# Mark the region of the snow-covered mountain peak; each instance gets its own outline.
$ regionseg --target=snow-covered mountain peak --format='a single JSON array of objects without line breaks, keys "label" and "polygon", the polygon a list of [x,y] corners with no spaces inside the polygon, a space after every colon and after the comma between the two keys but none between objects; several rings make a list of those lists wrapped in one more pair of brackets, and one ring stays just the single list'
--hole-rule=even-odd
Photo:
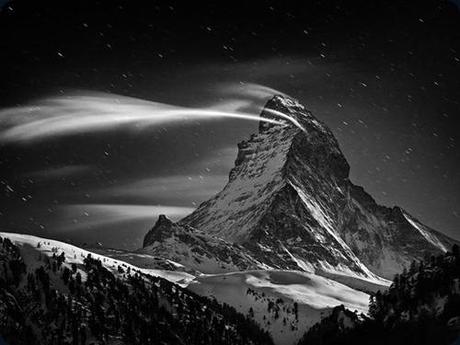
[{"label": "snow-covered mountain peak", "polygon": [[[253,135],[249,141],[244,142],[239,145],[241,153],[245,153],[245,149],[250,142],[254,142],[258,147],[260,142],[264,140],[271,141],[281,140],[291,142],[287,155],[284,168],[287,175],[293,172],[292,168],[296,166],[297,161],[307,162],[308,170],[325,175],[334,175],[338,180],[348,178],[349,174],[349,166],[339,147],[339,145],[332,132],[309,111],[296,100],[286,96],[276,95],[267,102],[260,116],[266,118],[284,118],[288,129],[283,132],[279,125],[264,122],[260,122],[258,135]],[[236,164],[240,163],[241,159],[239,154]]]},{"label": "snow-covered mountain peak", "polygon": [[[267,102],[260,115],[261,117],[271,119],[282,120],[284,124],[283,126],[293,126],[302,131],[322,131],[330,133],[327,127],[323,124],[308,110],[294,98],[282,95],[275,95],[269,100]],[[279,127],[280,125],[261,121],[259,125],[259,132],[262,132],[271,127]]]},{"label": "snow-covered mountain peak", "polygon": [[260,221],[278,193],[292,185],[292,181],[303,183],[313,177],[317,180],[327,180],[342,181],[348,177],[349,167],[331,131],[317,120],[314,116],[295,100],[279,95],[269,100],[261,113],[261,117],[279,118],[280,114],[290,121],[291,125],[282,125],[260,122],[259,132],[251,135],[249,139],[239,143],[235,167],[231,170],[228,183],[222,191],[210,200],[204,203],[191,215],[182,222],[198,228],[206,232],[210,232],[230,241],[243,242],[248,240],[250,230]]},{"label": "snow-covered mountain peak", "polygon": [[262,117],[274,118],[285,117],[286,125],[260,123],[259,132],[238,144],[238,155],[226,186],[216,196],[200,205],[197,210],[180,222],[180,224],[224,240],[237,243],[248,251],[254,260],[269,267],[283,269],[301,269],[308,272],[316,272],[327,276],[342,277],[353,275],[368,280],[379,280],[378,276],[391,278],[414,260],[421,259],[427,253],[436,253],[450,246],[454,241],[416,221],[400,208],[389,208],[379,205],[362,187],[356,186],[349,180],[349,166],[332,132],[299,103],[288,97],[277,95],[268,101],[261,114]]},{"label": "snow-covered mountain peak", "polygon": [[[300,129],[304,128],[300,125],[299,118],[305,117],[308,113],[303,105],[302,105],[296,100],[292,98],[286,96],[280,95],[274,95],[266,104],[260,115],[261,117],[271,119],[282,120],[287,125],[294,125]],[[263,132],[272,127],[279,127],[280,125],[275,124],[261,121],[259,125],[259,132]]]}]

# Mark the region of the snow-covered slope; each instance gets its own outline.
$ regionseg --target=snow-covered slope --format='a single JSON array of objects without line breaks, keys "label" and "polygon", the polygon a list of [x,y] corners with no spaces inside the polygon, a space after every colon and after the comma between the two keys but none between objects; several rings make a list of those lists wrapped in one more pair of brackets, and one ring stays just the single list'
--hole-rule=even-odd
[{"label": "snow-covered slope", "polygon": [[21,252],[28,265],[32,266],[37,262],[36,258],[39,253],[50,257],[54,254],[59,255],[64,252],[66,258],[65,265],[70,265],[74,263],[79,265],[83,265],[83,260],[90,254],[93,259],[101,261],[104,267],[113,273],[119,275],[118,267],[121,267],[125,272],[129,269],[135,272],[141,272],[156,277],[160,277],[182,286],[186,286],[195,278],[193,275],[179,271],[171,271],[165,270],[140,268],[129,263],[92,252],[64,242],[24,234],[0,232],[0,237],[8,238],[17,246],[21,248]]},{"label": "snow-covered slope", "polygon": [[[0,233],[0,334],[8,343],[22,345],[45,344],[102,344],[113,345],[130,344],[207,345],[224,344],[273,345],[271,337],[254,322],[232,308],[200,296],[162,278],[186,284],[189,275],[178,273],[139,269],[131,265],[83,250],[65,243],[27,235]],[[179,276],[186,278],[178,280]]]},{"label": "snow-covered slope", "polygon": [[369,194],[349,180],[349,166],[332,132],[301,105],[294,100],[281,96],[275,96],[267,104],[260,116],[273,117],[279,112],[292,119],[283,125],[261,123],[258,134],[252,135],[250,139],[239,144],[239,152],[227,186],[213,198],[200,205],[198,209],[179,223],[244,247],[253,259],[270,267],[280,269],[299,269],[309,272],[346,277],[350,275],[377,282],[381,281],[380,276],[388,279],[408,266],[412,260],[419,260],[427,253],[440,253],[450,247],[455,241],[423,225],[398,207],[389,208],[378,205]]},{"label": "snow-covered slope", "polygon": [[250,271],[200,276],[189,285],[189,289],[199,294],[213,297],[232,306],[241,313],[250,315],[261,327],[269,331],[276,344],[283,345],[295,344],[309,327],[320,321],[322,317],[327,316],[333,307],[342,304],[353,310],[360,312],[367,313],[367,306],[369,299],[369,295],[352,289],[340,283],[313,274],[297,271],[287,271],[270,270],[266,271]]}]

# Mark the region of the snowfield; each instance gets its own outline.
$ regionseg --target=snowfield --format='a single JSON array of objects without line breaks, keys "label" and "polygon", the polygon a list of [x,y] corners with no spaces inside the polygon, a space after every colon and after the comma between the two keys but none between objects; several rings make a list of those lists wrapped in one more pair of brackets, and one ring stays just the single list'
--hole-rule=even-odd
[{"label": "snowfield", "polygon": [[[369,297],[366,293],[358,291],[335,281],[309,273],[298,271],[273,270],[265,271],[251,271],[209,275],[201,275],[191,282],[188,288],[198,294],[216,298],[219,302],[225,302],[244,314],[251,314],[251,307],[254,320],[271,333],[276,344],[282,345],[295,344],[309,327],[320,321],[322,317],[327,316],[333,307],[342,304],[348,308],[359,313],[367,313]],[[297,303],[297,318],[294,303]]]}]

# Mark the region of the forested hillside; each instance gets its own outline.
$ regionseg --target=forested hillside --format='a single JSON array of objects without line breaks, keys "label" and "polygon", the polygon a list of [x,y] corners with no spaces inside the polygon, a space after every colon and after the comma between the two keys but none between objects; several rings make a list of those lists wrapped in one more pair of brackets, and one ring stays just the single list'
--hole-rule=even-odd
[{"label": "forested hillside", "polygon": [[460,337],[460,262],[459,247],[455,245],[451,252],[438,256],[433,256],[420,262],[413,262],[410,268],[395,277],[389,291],[377,293],[371,297],[369,308],[369,316],[359,315],[348,310],[341,306],[334,309],[333,313],[309,330],[301,340],[298,345],[343,345],[348,344],[359,345],[364,344],[420,345],[427,344],[446,345],[454,343]]},{"label": "forested hillside", "polygon": [[74,345],[97,344],[248,344],[272,344],[271,338],[252,321],[228,306],[219,304],[207,298],[198,296],[164,279],[127,271],[124,267],[119,267],[119,276],[115,275],[104,268],[103,263],[88,256],[82,265],[68,264],[64,253],[56,253],[51,257],[38,253],[32,264],[23,258],[21,250],[7,238],[0,238],[0,334],[10,344],[70,344]]}]

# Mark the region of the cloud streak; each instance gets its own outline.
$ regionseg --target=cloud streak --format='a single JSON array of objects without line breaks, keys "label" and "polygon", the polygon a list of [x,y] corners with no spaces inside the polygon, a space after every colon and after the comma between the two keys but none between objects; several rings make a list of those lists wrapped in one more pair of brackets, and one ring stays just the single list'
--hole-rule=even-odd
[{"label": "cloud streak", "polygon": [[232,94],[238,97],[238,99],[259,99],[263,100],[273,96],[274,95],[280,95],[287,96],[286,94],[278,90],[266,86],[253,83],[245,83],[221,83],[219,87],[220,91],[224,94]]},{"label": "cloud streak", "polygon": [[92,193],[93,197],[108,197],[112,198],[119,197],[135,200],[151,201],[156,200],[160,202],[164,202],[168,201],[186,203],[196,203],[207,199],[218,193],[224,186],[228,179],[228,175],[213,175],[209,176],[197,175],[191,175],[189,176],[181,175],[176,176],[158,177],[141,179],[98,191]]},{"label": "cloud streak", "polygon": [[26,176],[36,178],[43,180],[49,180],[62,178],[72,176],[83,174],[87,173],[93,170],[93,167],[89,165],[67,165],[63,166],[51,167],[40,170],[33,171],[25,174]]},{"label": "cloud streak", "polygon": [[152,221],[162,213],[173,220],[178,220],[191,213],[195,209],[188,207],[171,206],[163,205],[144,205],[122,204],[74,204],[70,205],[61,206],[60,210],[61,214],[61,222],[66,225],[61,227],[67,231],[95,228],[98,228],[103,226],[119,224],[134,221],[147,220]]},{"label": "cloud streak", "polygon": [[0,111],[0,141],[7,142],[26,142],[40,140],[52,137],[105,130],[127,126],[134,129],[162,125],[190,120],[213,120],[227,118],[234,118],[243,120],[258,121],[280,124],[285,124],[282,118],[289,120],[283,113],[278,120],[261,118],[257,115],[241,110],[250,108],[251,100],[246,100],[220,103],[204,108],[190,108],[143,100],[135,98],[103,93],[85,93],[70,96],[49,98],[39,101],[36,105],[7,108]]}]

